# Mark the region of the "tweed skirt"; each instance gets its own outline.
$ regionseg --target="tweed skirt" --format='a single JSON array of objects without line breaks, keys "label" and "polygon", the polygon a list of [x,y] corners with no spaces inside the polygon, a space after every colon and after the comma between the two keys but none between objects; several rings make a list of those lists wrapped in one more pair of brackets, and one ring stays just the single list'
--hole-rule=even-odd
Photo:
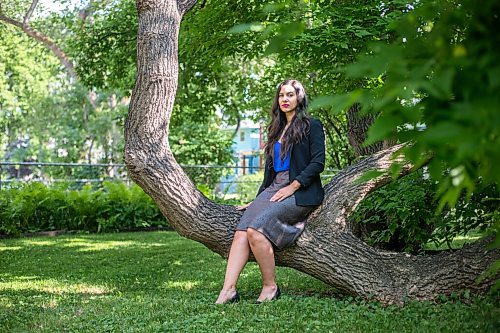
[{"label": "tweed skirt", "polygon": [[289,185],[289,171],[278,172],[272,184],[257,196],[257,197],[245,211],[236,227],[236,230],[245,231],[249,228],[255,229],[263,234],[277,249],[282,249],[293,244],[300,235],[304,229],[307,216],[315,207],[313,206],[297,206],[293,195],[280,202],[271,202],[270,199],[279,189]]}]

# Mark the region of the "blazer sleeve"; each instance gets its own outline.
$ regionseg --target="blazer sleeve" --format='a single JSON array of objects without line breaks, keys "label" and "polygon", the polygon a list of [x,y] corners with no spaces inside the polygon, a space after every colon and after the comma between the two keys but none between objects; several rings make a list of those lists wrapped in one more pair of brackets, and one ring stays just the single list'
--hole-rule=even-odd
[{"label": "blazer sleeve", "polygon": [[318,120],[315,119],[311,121],[310,134],[310,145],[311,159],[309,163],[303,170],[299,175],[294,178],[296,180],[304,187],[308,187],[314,179],[317,176],[324,170],[325,160],[325,136],[323,127],[322,123]]}]

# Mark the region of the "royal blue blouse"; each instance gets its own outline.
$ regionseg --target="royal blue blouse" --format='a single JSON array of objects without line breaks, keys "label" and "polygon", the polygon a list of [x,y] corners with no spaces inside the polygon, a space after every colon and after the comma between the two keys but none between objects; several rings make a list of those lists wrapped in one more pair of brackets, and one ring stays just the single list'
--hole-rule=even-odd
[{"label": "royal blue blouse", "polygon": [[276,142],[274,148],[274,160],[273,158],[274,170],[277,172],[289,170],[290,166],[290,160],[291,150],[289,150],[284,160],[283,161],[280,157],[281,144],[280,142]]}]

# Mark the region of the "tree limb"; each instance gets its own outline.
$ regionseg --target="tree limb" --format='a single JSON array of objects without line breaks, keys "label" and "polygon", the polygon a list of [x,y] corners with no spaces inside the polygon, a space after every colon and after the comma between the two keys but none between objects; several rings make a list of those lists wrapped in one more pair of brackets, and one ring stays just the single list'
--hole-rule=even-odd
[{"label": "tree limb", "polygon": [[[306,228],[294,246],[276,252],[276,265],[291,267],[317,278],[346,293],[364,297],[372,297],[386,303],[401,303],[405,299],[433,299],[440,293],[449,293],[467,288],[482,293],[492,284],[491,280],[476,283],[476,277],[499,258],[500,250],[487,250],[485,239],[455,252],[446,252],[431,256],[418,256],[379,250],[369,246],[352,234],[346,222],[349,215],[359,202],[370,192],[392,180],[389,172],[394,161],[392,155],[405,145],[398,145],[364,158],[335,175],[325,188],[326,194],[324,203],[309,216]],[[217,204],[209,200],[195,187],[175,160],[168,142],[168,131],[177,89],[178,65],[178,35],[181,19],[176,1],[170,0],[138,0],[139,24],[137,43],[137,79],[131,98],[125,129],[125,161],[131,178],[153,198],[170,224],[180,235],[199,242],[215,252],[227,257],[241,213],[231,206]],[[354,181],[367,170],[385,171],[383,175],[366,182],[360,183]],[[400,154],[395,160],[403,164],[399,174],[404,175],[412,171],[413,165],[403,162]]]},{"label": "tree limb", "polygon": [[34,11],[36,6],[37,6],[38,0],[33,0],[29,9],[26,13],[24,18],[23,21],[23,26],[26,26],[31,16]]},{"label": "tree limb", "polygon": [[180,15],[183,15],[193,7],[197,2],[197,0],[179,0],[178,3],[178,7]]},{"label": "tree limb", "polygon": [[21,29],[29,36],[35,39],[40,42],[53,52],[54,55],[56,56],[66,69],[67,73],[71,79],[75,80],[77,79],[77,75],[75,71],[73,62],[69,58],[63,50],[53,41],[49,37],[42,33],[34,29],[28,25],[10,18],[0,13],[0,21],[2,21],[15,26]]}]

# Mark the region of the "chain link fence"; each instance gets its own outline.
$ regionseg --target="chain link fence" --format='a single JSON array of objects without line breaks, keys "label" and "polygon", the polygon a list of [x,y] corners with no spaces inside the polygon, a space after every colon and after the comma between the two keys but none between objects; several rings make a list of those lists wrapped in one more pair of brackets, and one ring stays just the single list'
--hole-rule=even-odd
[{"label": "chain link fence", "polygon": [[[122,181],[129,185],[133,183],[128,174],[124,164],[97,164],[59,163],[25,162],[0,162],[0,189],[5,189],[19,187],[31,182],[39,182],[49,186],[64,186],[71,189],[79,189],[85,185],[100,188],[105,181]],[[263,170],[259,167],[195,165],[181,165],[182,169],[193,182],[204,194],[226,199],[250,200],[254,197],[263,178]],[[330,179],[337,170],[326,170],[322,175],[323,180]]]}]

